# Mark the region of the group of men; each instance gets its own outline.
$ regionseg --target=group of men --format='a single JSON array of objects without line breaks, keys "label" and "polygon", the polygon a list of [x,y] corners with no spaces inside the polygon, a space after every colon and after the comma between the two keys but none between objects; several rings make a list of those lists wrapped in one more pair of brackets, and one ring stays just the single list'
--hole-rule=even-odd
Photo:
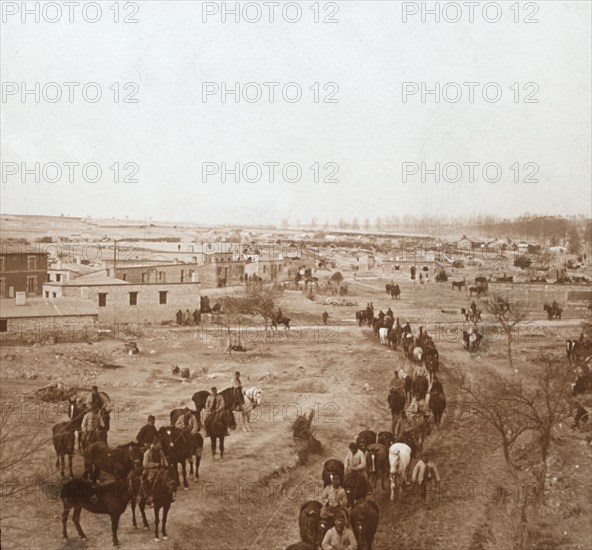
[{"label": "group of men", "polygon": [[[406,432],[414,429],[418,423],[422,421],[427,413],[427,408],[430,396],[438,393],[443,394],[443,387],[436,374],[434,374],[430,382],[427,394],[423,400],[419,394],[414,395],[407,411],[403,408],[396,422],[393,430],[393,434],[395,441],[400,440]],[[417,483],[420,489],[421,498],[425,503],[427,495],[427,484],[432,481],[438,483],[440,482],[439,474],[435,465],[430,459],[427,452],[423,452],[422,456],[418,461],[412,473],[412,483]],[[405,399],[404,383],[404,379],[399,376],[398,370],[394,370],[394,375],[390,382],[389,389],[391,393],[398,393]]]},{"label": "group of men", "polygon": [[[322,506],[320,515],[322,519],[334,518],[334,527],[326,532],[321,545],[323,550],[339,550],[347,548],[353,550],[357,549],[357,543],[349,524],[349,506],[346,491],[341,485],[342,480],[339,475],[334,474],[331,479],[331,484],[324,488],[320,498]],[[353,442],[349,444],[344,463],[345,475],[353,471],[359,471],[369,485],[366,469],[366,460],[364,452]]]}]

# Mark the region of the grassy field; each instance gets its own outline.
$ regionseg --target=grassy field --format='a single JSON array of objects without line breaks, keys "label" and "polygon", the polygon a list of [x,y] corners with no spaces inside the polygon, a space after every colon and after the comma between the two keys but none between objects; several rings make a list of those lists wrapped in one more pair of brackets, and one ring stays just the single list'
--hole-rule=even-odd
[{"label": "grassy field", "polygon": [[[390,430],[390,414],[386,405],[387,387],[394,368],[409,369],[402,352],[383,348],[368,328],[359,328],[354,322],[354,313],[372,300],[376,311],[391,307],[402,322],[425,323],[436,341],[441,357],[441,378],[449,406],[441,429],[432,433],[426,443],[443,479],[439,493],[430,495],[427,507],[410,491],[402,502],[390,503],[387,489],[374,495],[381,512],[375,550],[503,549],[512,547],[507,500],[499,499],[499,486],[510,496],[516,494],[495,437],[478,419],[461,411],[468,398],[460,383],[464,375],[476,380],[489,369],[509,376],[504,340],[491,342],[479,353],[471,354],[463,349],[456,326],[463,319],[458,311],[470,303],[464,292],[453,292],[448,284],[417,287],[402,283],[402,300],[394,301],[384,293],[385,279],[371,278],[351,282],[348,300],[358,305],[332,306],[306,299],[300,292],[286,292],[282,299],[283,313],[292,318],[292,332],[279,332],[269,341],[260,327],[243,328],[242,339],[247,353],[225,353],[225,335],[211,328],[147,328],[139,344],[142,354],[127,356],[122,342],[110,341],[0,348],[2,365],[0,393],[8,426],[23,432],[22,446],[28,444],[25,435],[40,431],[45,443],[33,454],[37,465],[11,469],[2,479],[35,474],[46,483],[19,496],[2,498],[2,548],[104,548],[111,545],[109,519],[82,512],[82,524],[90,540],[84,544],[77,538],[73,524],[69,524],[70,542],[61,542],[61,503],[52,498],[59,486],[50,439],[52,424],[65,418],[65,408],[54,409],[33,399],[34,389],[59,381],[84,388],[96,383],[115,402],[109,443],[118,445],[133,439],[148,414],[155,414],[157,426],[166,425],[170,409],[191,404],[190,397],[196,390],[229,387],[235,369],[240,371],[244,387],[257,386],[263,389],[263,406],[253,418],[251,434],[238,427],[226,441],[226,460],[213,460],[206,442],[199,483],[191,480],[188,492],[180,491],[169,516],[169,541],[160,545],[173,549],[281,549],[299,540],[298,511],[304,501],[318,497],[323,462],[329,458],[343,459],[349,442],[363,429]],[[531,548],[587,549],[592,547],[590,483],[592,449],[579,432],[560,426],[549,463],[552,483]],[[572,312],[563,323],[550,323],[532,309],[529,326],[514,345],[516,367],[528,377],[530,361],[541,353],[562,355],[565,337],[579,335],[578,316]],[[314,430],[323,447],[323,455],[311,455],[306,464],[299,464],[290,426],[297,414],[305,414],[315,409]],[[154,544],[151,531],[133,530],[129,509],[120,521],[119,538],[124,548],[145,548]],[[172,374],[172,366],[189,367],[194,376],[187,382]],[[330,313],[329,327],[318,327],[323,310]],[[82,472],[81,457],[75,456],[75,473]],[[104,363],[121,368],[101,368]]]}]

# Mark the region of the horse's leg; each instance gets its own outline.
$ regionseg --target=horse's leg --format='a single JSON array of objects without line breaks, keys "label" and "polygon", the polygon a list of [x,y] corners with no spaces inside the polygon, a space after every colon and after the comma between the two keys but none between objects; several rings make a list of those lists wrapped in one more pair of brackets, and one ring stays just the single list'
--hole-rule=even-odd
[{"label": "horse's leg", "polygon": [[220,446],[219,444],[220,450],[220,454],[221,460],[223,460],[224,452],[224,436],[220,436],[219,440],[220,442]]},{"label": "horse's leg", "polygon": [[201,456],[197,456],[196,454],[195,459],[195,479],[198,480],[199,478],[199,469],[201,458]]},{"label": "horse's leg", "polygon": [[188,490],[189,485],[187,480],[186,469],[186,460],[182,458],[181,463],[182,474],[183,480],[183,484],[184,490]]},{"label": "horse's leg", "polygon": [[69,474],[72,479],[74,477],[73,468],[73,455],[74,454],[70,453],[68,455],[68,460]]},{"label": "horse's leg", "polygon": [[66,456],[62,455],[58,457],[58,460],[60,464],[60,477],[63,478],[64,476],[65,461],[65,457]]},{"label": "horse's leg", "polygon": [[62,514],[62,536],[65,541],[68,537],[67,536],[67,523],[69,515],[70,509],[70,507],[64,503],[64,508]]},{"label": "horse's leg", "polygon": [[113,513],[109,516],[111,516],[112,536],[112,540],[113,546],[120,546],[117,536],[118,525],[119,521],[120,515],[119,513]]},{"label": "horse's leg", "polygon": [[154,517],[155,525],[154,540],[159,543],[159,521],[160,505],[155,503],[154,506]]},{"label": "horse's leg", "polygon": [[136,498],[132,497],[130,502],[132,513],[132,525],[134,529],[137,529],[136,514]]},{"label": "horse's leg", "polygon": [[149,524],[145,513],[145,507],[146,503],[144,498],[141,498],[139,503],[139,507],[142,518],[143,524],[145,530],[149,528]]},{"label": "horse's leg", "polygon": [[169,508],[170,508],[170,503],[166,502],[163,506],[162,527],[161,526],[162,539],[166,541],[167,540],[169,540],[169,538],[166,531],[166,526]]},{"label": "horse's leg", "polygon": [[211,443],[211,447],[212,455],[213,460],[215,460],[216,450],[216,437],[214,436],[210,436]]},{"label": "horse's leg", "polygon": [[82,509],[82,506],[78,506],[80,507],[75,507],[74,510],[72,519],[75,526],[79,535],[82,540],[86,540],[86,538],[85,534],[82,529],[80,523],[80,517]]}]

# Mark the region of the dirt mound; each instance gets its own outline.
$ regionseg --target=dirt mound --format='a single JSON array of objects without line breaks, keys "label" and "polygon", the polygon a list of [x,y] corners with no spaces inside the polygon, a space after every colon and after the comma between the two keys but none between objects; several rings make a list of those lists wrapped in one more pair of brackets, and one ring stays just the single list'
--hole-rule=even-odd
[{"label": "dirt mound", "polygon": [[36,390],[35,395],[37,399],[46,402],[54,403],[67,400],[75,395],[77,391],[77,389],[66,385],[60,382]]}]

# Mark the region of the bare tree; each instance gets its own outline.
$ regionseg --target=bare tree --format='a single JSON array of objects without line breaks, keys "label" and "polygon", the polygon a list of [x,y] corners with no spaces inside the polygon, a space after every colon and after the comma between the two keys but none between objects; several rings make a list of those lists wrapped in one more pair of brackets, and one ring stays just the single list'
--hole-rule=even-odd
[{"label": "bare tree", "polygon": [[537,517],[540,504],[545,501],[545,486],[548,467],[547,462],[553,439],[553,428],[572,415],[570,403],[570,373],[560,361],[539,358],[533,375],[534,383],[527,384],[520,380],[510,380],[497,374],[490,374],[486,384],[477,385],[471,384],[464,387],[473,399],[474,410],[499,436],[506,465],[519,490],[520,518],[516,548],[525,548],[528,536],[528,512],[529,508]]},{"label": "bare tree", "polygon": [[[252,315],[259,314],[263,318],[266,329],[269,320],[276,317],[282,290],[281,286],[274,284],[264,284],[261,282],[251,282],[245,289],[243,294],[226,298],[224,302],[224,310],[230,322],[236,324],[241,315]],[[230,347],[232,346],[230,324],[228,322],[227,327]],[[240,331],[239,333],[239,344],[240,342]]]},{"label": "bare tree", "polygon": [[527,313],[520,304],[515,301],[511,301],[508,297],[500,294],[492,293],[482,301],[484,309],[492,315],[503,331],[506,336],[508,363],[511,370],[514,371],[512,352],[512,344],[514,340],[514,327],[526,319]]}]

